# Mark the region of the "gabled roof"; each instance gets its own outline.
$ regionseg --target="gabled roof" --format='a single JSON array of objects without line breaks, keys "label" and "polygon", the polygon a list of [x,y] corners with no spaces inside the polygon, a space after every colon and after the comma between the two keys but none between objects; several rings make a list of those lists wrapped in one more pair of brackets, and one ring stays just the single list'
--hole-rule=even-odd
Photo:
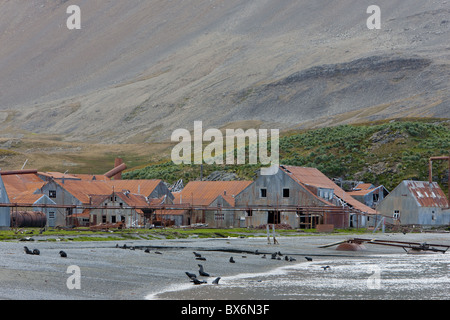
[{"label": "gabled roof", "polygon": [[117,191],[127,190],[134,194],[138,194],[146,196],[149,196],[162,181],[163,180],[157,179],[150,180],[108,180],[104,182],[111,187],[114,187],[114,190]]},{"label": "gabled roof", "polygon": [[70,179],[76,180],[80,179],[70,174],[58,172],[38,172],[39,175],[47,179],[53,178],[54,179]]},{"label": "gabled roof", "polygon": [[114,194],[118,196],[123,202],[130,206],[147,206],[149,203],[146,197],[142,195],[135,194],[127,192],[118,192],[120,193],[115,192]]},{"label": "gabled roof", "polygon": [[238,194],[252,183],[252,181],[191,181],[186,185],[182,191],[178,193],[174,193],[175,199],[173,204],[185,203],[189,203],[193,205],[206,206],[210,205],[219,195],[222,195],[225,200],[234,206],[234,196]]},{"label": "gabled roof", "polygon": [[375,186],[373,184],[369,183],[360,183],[353,189],[368,190],[375,188]]},{"label": "gabled roof", "polygon": [[[125,208],[126,206],[133,207],[146,207],[149,203],[146,197],[142,195],[138,195],[127,192],[114,192],[114,193],[99,195],[101,194],[87,195],[90,197],[91,205],[96,206],[101,206],[105,201],[109,201],[111,196],[115,195],[114,196],[120,198],[114,201],[120,203],[125,203]],[[86,209],[81,213],[75,214],[72,216],[79,218],[88,218],[93,210],[91,209]],[[144,212],[141,208],[136,208],[135,211],[141,214]]]},{"label": "gabled roof", "polygon": [[14,196],[10,199],[11,204],[12,203],[16,203],[19,205],[24,204],[22,205],[27,205],[36,203],[39,200],[44,197],[54,204],[57,204],[45,195],[41,194],[34,194],[26,191]]},{"label": "gabled roof", "polygon": [[114,193],[103,195],[91,195],[92,206],[93,205],[101,205],[105,200],[109,200],[111,196],[115,195],[118,199],[114,201],[120,203],[124,203],[128,206],[146,206],[149,204],[145,196],[141,195],[138,195],[126,192],[114,192]]},{"label": "gabled roof", "polygon": [[[381,185],[377,187],[367,188],[360,189],[358,185],[354,190],[347,192],[349,194],[353,196],[363,196],[371,193],[375,193],[376,194],[380,192],[380,190],[384,190],[385,189],[384,186]],[[369,184],[369,185],[373,186],[374,185]],[[355,190],[355,189],[357,189],[359,190]]]},{"label": "gabled roof", "polygon": [[449,205],[447,197],[439,186],[436,182],[429,183],[428,181],[413,181],[405,180],[401,182],[407,187],[407,188],[420,206],[423,207],[436,207],[447,208]]},{"label": "gabled roof", "polygon": [[28,192],[32,193],[36,190],[42,187],[46,182],[39,178],[37,174],[33,173],[27,173],[23,174],[2,175],[1,178],[2,179],[9,197],[12,197],[19,194],[23,192]]},{"label": "gabled roof", "polygon": [[100,174],[93,174],[95,175],[87,174],[72,174],[73,177],[78,178],[82,180],[111,180],[110,178],[104,175]]},{"label": "gabled roof", "polygon": [[302,184],[307,185],[313,186],[319,188],[326,188],[334,190],[334,194],[342,200],[347,203],[354,208],[363,212],[374,214],[377,212],[373,209],[354,199],[351,195],[347,193],[326,176],[322,172],[315,168],[303,167],[291,166],[287,166],[283,165],[279,168],[289,175],[296,181]]},{"label": "gabled roof", "polygon": [[38,172],[39,175],[45,178],[50,179],[50,178],[54,179],[58,179],[63,180],[61,179],[70,180],[109,180],[111,179],[104,175],[80,174],[71,174],[56,172]]},{"label": "gabled roof", "polygon": [[61,181],[54,181],[57,183],[68,192],[83,203],[89,203],[93,195],[106,195],[110,194],[114,191],[115,192],[129,191],[131,193],[148,197],[162,181],[160,180],[65,180],[64,183]]}]

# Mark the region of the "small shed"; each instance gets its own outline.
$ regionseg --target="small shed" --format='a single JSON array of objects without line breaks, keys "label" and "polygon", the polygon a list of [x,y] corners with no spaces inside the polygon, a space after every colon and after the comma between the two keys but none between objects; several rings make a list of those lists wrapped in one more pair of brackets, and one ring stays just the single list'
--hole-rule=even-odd
[{"label": "small shed", "polygon": [[355,199],[369,207],[374,208],[390,193],[383,185],[377,186],[372,185],[374,184],[366,183],[359,183],[352,191],[346,192],[350,195]]},{"label": "small shed", "polygon": [[403,180],[378,206],[377,209],[383,216],[391,216],[395,223],[402,225],[412,225],[433,226],[450,225],[450,212],[448,199],[442,190],[436,182]]}]

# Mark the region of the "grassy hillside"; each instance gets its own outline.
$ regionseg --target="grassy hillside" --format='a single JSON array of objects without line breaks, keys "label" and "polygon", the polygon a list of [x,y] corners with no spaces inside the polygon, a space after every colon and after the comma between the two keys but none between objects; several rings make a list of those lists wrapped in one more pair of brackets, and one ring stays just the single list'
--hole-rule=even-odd
[{"label": "grassy hillside", "polygon": [[[428,180],[428,160],[430,156],[448,155],[450,148],[450,124],[449,120],[424,120],[394,121],[356,125],[344,125],[305,131],[297,131],[284,134],[280,139],[280,160],[281,164],[311,167],[315,167],[331,178],[341,177],[347,180],[360,180],[377,184],[384,184],[390,191],[403,179]],[[169,159],[168,161],[152,164],[144,168],[127,172],[124,177],[128,179],[148,178],[160,178],[170,183],[182,179],[186,182],[200,178],[200,165],[174,165]],[[235,173],[240,179],[253,179],[256,171],[261,165],[203,165],[203,172],[204,178],[212,172],[220,170]],[[448,163],[442,161],[433,163],[433,180],[439,182],[445,189],[447,185]]]}]

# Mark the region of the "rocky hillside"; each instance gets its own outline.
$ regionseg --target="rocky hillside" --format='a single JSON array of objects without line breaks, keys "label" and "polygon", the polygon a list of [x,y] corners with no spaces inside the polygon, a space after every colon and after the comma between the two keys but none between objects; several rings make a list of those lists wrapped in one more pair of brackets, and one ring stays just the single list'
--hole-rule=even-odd
[{"label": "rocky hillside", "polygon": [[[367,8],[373,1],[338,1],[294,0],[275,1],[207,0],[138,1],[44,0],[22,1],[0,0],[0,138],[18,138],[27,133],[51,135],[65,141],[82,141],[106,143],[138,143],[166,140],[176,128],[192,129],[193,121],[202,119],[205,127],[267,127],[285,129],[332,125],[399,117],[448,117],[449,104],[450,10],[446,0],[427,1],[417,0],[378,0],[381,11],[381,30],[369,30],[366,26]],[[81,9],[81,30],[67,30],[68,4],[78,4]]]}]

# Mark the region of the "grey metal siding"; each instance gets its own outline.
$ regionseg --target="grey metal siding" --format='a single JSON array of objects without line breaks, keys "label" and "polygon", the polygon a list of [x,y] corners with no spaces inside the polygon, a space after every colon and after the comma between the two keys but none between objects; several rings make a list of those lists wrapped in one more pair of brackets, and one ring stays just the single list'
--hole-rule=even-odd
[{"label": "grey metal siding", "polygon": [[436,206],[426,206],[428,207],[420,206],[419,204],[408,188],[405,181],[403,181],[378,205],[377,210],[384,216],[393,217],[394,212],[398,211],[400,215],[400,220],[399,224],[404,225],[416,225],[431,226],[446,225],[450,224],[450,210],[441,208]]},{"label": "grey metal siding", "polygon": [[[64,189],[57,183],[53,181],[50,181],[40,189],[37,193],[45,194],[53,201],[58,205],[82,205],[82,202],[76,198],[70,193]],[[55,215],[54,226],[65,226],[66,224],[67,213],[65,208],[55,208],[53,209],[49,209],[47,214],[53,211]],[[50,196],[50,191],[56,191],[55,197]],[[77,211],[75,209],[71,214],[81,213],[81,209]]]},{"label": "grey metal siding", "polygon": [[[0,207],[0,229],[9,229],[10,225],[10,208],[8,207]],[[0,203],[9,203],[9,199],[2,179],[0,174]]]}]

